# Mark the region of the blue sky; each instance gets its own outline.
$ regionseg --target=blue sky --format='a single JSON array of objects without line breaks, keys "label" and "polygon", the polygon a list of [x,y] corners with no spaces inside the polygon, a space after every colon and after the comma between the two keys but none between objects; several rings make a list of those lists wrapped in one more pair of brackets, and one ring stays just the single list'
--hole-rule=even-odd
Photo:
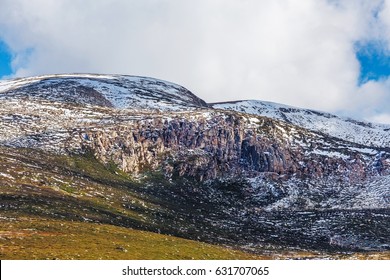
[{"label": "blue sky", "polygon": [[261,0],[212,0],[183,1],[179,0],[58,0],[54,1],[38,0],[0,0],[0,38],[5,44],[0,45],[0,76],[9,75],[12,58],[12,76],[16,77],[55,73],[114,73],[155,77],[183,85],[208,102],[226,101],[241,99],[253,99],[269,101],[335,113],[376,122],[390,123],[390,0]]},{"label": "blue sky", "polygon": [[377,81],[383,79],[387,79],[390,75],[390,57],[383,46],[380,42],[370,42],[363,44],[357,44],[356,51],[356,56],[360,64],[359,84],[363,84],[369,81]]},{"label": "blue sky", "polygon": [[4,76],[8,76],[8,75],[12,74],[11,64],[12,60],[12,55],[11,51],[5,43],[0,39],[0,78]]}]

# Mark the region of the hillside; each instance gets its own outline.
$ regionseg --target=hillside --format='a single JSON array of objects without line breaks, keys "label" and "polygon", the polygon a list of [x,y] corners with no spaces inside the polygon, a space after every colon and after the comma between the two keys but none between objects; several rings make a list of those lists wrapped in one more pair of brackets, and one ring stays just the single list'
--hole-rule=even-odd
[{"label": "hillside", "polygon": [[338,138],[355,143],[372,146],[383,147],[390,147],[390,125],[375,124],[367,122],[354,120],[350,118],[340,117],[329,113],[306,109],[298,108],[276,103],[253,100],[244,100],[246,101],[224,102],[211,104],[213,108],[236,111],[244,113],[258,115],[280,120],[311,130],[324,133],[330,136]]},{"label": "hillside", "polygon": [[[359,258],[386,258],[390,245],[390,187],[390,171],[389,127],[353,121],[324,113],[257,101],[243,101],[226,104],[207,104],[182,86],[151,78],[115,75],[70,74],[66,75],[49,75],[0,82],[0,159],[1,217],[7,226],[19,230],[2,229],[2,245],[17,251],[11,244],[21,231],[37,231],[32,224],[47,221],[49,227],[56,227],[62,221],[74,230],[85,224],[86,228],[103,225],[118,227],[120,231],[130,229],[143,232],[153,232],[162,236],[169,235],[202,243],[187,243],[195,248],[205,243],[221,246],[230,250],[210,258],[230,258],[343,257],[360,252]],[[153,258],[175,258],[174,254],[166,256],[162,250]],[[188,253],[177,253],[176,258],[188,258]],[[208,249],[195,258],[207,258]],[[24,220],[25,229],[16,225]],[[210,250],[225,250],[207,245]],[[3,253],[4,258],[10,258],[9,253]]]}]

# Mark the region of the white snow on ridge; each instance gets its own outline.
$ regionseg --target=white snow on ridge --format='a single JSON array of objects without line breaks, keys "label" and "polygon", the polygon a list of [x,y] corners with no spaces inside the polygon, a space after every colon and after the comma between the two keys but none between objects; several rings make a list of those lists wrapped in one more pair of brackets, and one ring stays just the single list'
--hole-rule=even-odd
[{"label": "white snow on ridge", "polygon": [[[119,109],[149,109],[161,111],[187,111],[206,106],[206,104],[182,86],[169,82],[157,79],[137,76],[88,74],[59,74],[57,75],[49,75],[0,81],[0,98],[4,98],[8,94],[10,98],[15,93],[58,102],[68,101],[95,106],[112,106]],[[213,108],[236,111],[281,120],[303,128],[362,145],[378,147],[390,147],[390,125],[384,125],[360,122],[326,113],[289,106],[275,103],[252,100],[229,102],[213,104]],[[250,123],[256,126],[256,119],[249,119]],[[85,87],[83,95],[79,87]],[[96,91],[89,93],[88,88]],[[68,93],[68,97],[64,92]]]},{"label": "white snow on ridge", "polygon": [[55,74],[53,75],[45,75],[30,77],[13,79],[9,80],[0,80],[0,93],[3,92],[10,90],[19,88],[28,85],[35,83],[40,82],[46,79],[67,78],[79,78],[110,79],[114,79],[114,75],[110,75],[88,74]]},{"label": "white snow on ridge", "polygon": [[390,147],[390,125],[374,124],[357,121],[322,112],[298,108],[270,102],[265,102],[254,100],[245,100],[247,101],[227,102],[213,104],[213,108],[219,109],[230,110],[278,119],[307,129],[323,133],[327,135],[363,145],[382,147]]},{"label": "white snow on ridge", "polygon": [[[185,110],[192,107],[202,107],[198,98],[182,86],[173,83],[151,78],[136,76],[114,75],[76,74],[60,74],[58,75],[46,75],[28,78],[0,81],[0,94],[15,90],[19,93],[24,91],[24,87],[29,86],[35,87],[33,91],[28,93],[36,96],[40,96],[44,95],[50,99],[54,94],[61,95],[64,90],[71,92],[73,87],[75,91],[78,86],[83,86],[94,89],[101,94],[115,107],[120,109],[133,108],[167,110]],[[49,85],[57,85],[63,83],[59,90],[54,87],[48,89]],[[82,97],[78,101],[86,102]],[[65,84],[66,82],[71,83],[69,86]]]}]

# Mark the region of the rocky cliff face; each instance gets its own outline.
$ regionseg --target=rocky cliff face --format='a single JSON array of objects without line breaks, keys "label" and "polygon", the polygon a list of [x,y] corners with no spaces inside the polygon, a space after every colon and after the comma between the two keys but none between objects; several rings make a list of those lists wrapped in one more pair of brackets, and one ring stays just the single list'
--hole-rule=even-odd
[{"label": "rocky cliff face", "polygon": [[[156,117],[148,121],[141,120],[99,129],[93,128],[79,133],[80,144],[83,150],[91,150],[97,158],[106,163],[113,162],[126,172],[136,174],[147,169],[162,171],[167,177],[176,176],[189,176],[202,180],[242,176],[255,177],[261,175],[269,176],[280,179],[287,179],[293,177],[299,177],[320,178],[328,176],[338,176],[343,180],[360,180],[371,174],[376,173],[373,167],[377,167],[377,171],[383,173],[387,172],[387,168],[382,162],[387,156],[386,152],[372,149],[367,154],[359,151],[363,148],[358,145],[353,146],[338,139],[330,139],[323,135],[305,131],[288,124],[266,118],[259,117],[250,121],[237,114],[221,112],[205,117],[208,111],[195,114],[184,114],[180,117],[169,119],[165,116]],[[329,141],[334,141],[333,146],[329,147]]]}]

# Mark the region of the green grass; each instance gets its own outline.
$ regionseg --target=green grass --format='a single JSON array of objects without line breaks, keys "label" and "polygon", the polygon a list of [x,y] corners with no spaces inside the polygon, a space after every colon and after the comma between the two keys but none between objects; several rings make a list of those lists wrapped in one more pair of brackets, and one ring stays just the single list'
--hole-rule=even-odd
[{"label": "green grass", "polygon": [[386,260],[390,259],[390,252],[355,253],[347,255],[343,254],[324,255],[317,252],[303,251],[289,251],[269,252],[262,255],[252,254],[237,250],[195,241],[159,234],[109,225],[81,222],[75,222],[47,219],[40,219],[29,217],[9,218],[1,217],[0,230],[0,260],[29,260],[36,259],[40,260],[53,259],[69,260],[73,259],[78,260],[175,260],[181,259],[186,260],[210,260],[217,259],[221,260],[244,259],[315,259],[320,258],[343,259],[363,259]]},{"label": "green grass", "polygon": [[[92,154],[64,156],[43,153],[37,150],[0,148],[0,168],[11,175],[14,179],[2,178],[0,185],[0,199],[2,203],[0,215],[0,259],[7,259],[208,259],[248,259],[259,258],[259,256],[204,243],[136,229],[146,229],[156,232],[161,225],[152,220],[151,213],[165,211],[152,200],[142,197],[143,184],[135,181],[127,174],[119,171],[114,164],[104,165],[96,160]],[[154,178],[158,181],[162,178]]]},{"label": "green grass", "polygon": [[137,260],[142,259],[167,259],[260,259],[260,256],[199,242],[159,234],[102,224],[39,219],[25,217],[14,220],[2,221],[0,227],[0,259],[61,259],[65,260],[72,259],[102,259],[106,260],[127,259]]}]

